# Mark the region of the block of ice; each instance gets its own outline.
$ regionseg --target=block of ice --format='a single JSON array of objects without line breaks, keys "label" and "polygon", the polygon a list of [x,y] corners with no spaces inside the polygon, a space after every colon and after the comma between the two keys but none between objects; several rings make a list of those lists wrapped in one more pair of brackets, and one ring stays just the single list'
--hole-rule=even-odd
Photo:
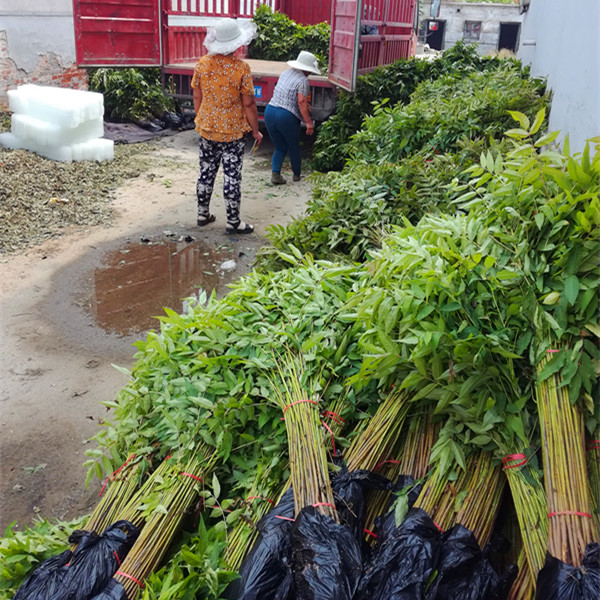
[{"label": "block of ice", "polygon": [[94,139],[77,144],[57,146],[38,145],[35,141],[19,138],[12,133],[4,133],[0,135],[0,144],[11,149],[23,149],[33,152],[50,159],[63,162],[80,161],[86,160],[93,161],[113,160],[114,156],[114,141],[105,139]]},{"label": "block of ice", "polygon": [[14,113],[26,113],[27,109],[27,104],[25,94],[19,92],[18,88],[17,90],[8,90],[7,94],[8,96],[8,102],[10,111]]},{"label": "block of ice", "polygon": [[97,138],[102,137],[104,133],[104,124],[102,118],[97,118],[91,119],[82,123],[76,127],[63,127],[47,121],[43,121],[27,114],[13,114],[11,118],[11,132],[20,138],[32,140],[41,145],[52,145],[56,146],[67,145],[78,143]]},{"label": "block of ice", "polygon": [[63,127],[73,128],[88,120],[104,117],[103,95],[99,93],[58,87],[40,86],[32,84],[27,84],[20,87],[9,96],[9,106],[13,112],[20,114],[26,114],[41,120],[50,122]]},{"label": "block of ice", "polygon": [[23,149],[22,141],[18,138],[11,132],[0,133],[0,144],[10,149]]},{"label": "block of ice", "polygon": [[114,143],[112,140],[104,139],[94,139],[81,143],[71,145],[73,160],[78,161],[88,160],[91,161],[96,161],[113,160],[114,156]]}]

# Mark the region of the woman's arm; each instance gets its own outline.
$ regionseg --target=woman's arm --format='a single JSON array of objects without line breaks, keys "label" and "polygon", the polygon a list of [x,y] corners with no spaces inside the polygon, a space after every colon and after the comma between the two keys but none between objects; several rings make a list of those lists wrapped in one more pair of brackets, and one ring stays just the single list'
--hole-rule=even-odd
[{"label": "woman's arm", "polygon": [[193,89],[193,94],[194,110],[196,114],[198,114],[202,101],[202,93],[200,88],[199,87]]},{"label": "woman's arm", "polygon": [[258,121],[258,116],[256,104],[254,96],[242,94],[242,102],[246,117],[247,120],[252,129],[252,135],[259,145],[263,137],[259,130]]},{"label": "woman's arm", "polygon": [[307,97],[303,93],[298,93],[297,97],[299,110],[307,127],[306,131],[307,135],[312,135],[314,131],[314,124],[311,118],[309,105]]}]

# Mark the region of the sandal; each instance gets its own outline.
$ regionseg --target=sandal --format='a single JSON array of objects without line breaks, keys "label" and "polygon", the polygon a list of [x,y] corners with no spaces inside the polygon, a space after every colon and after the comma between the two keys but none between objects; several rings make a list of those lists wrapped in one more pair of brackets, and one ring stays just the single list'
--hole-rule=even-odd
[{"label": "sandal", "polygon": [[248,234],[254,232],[254,226],[243,222],[244,221],[238,221],[235,225],[230,223],[227,224],[226,231],[227,234]]},{"label": "sandal", "polygon": [[197,221],[197,225],[202,227],[207,225],[215,221],[217,217],[213,214],[209,214],[207,217],[203,218],[198,218]]}]

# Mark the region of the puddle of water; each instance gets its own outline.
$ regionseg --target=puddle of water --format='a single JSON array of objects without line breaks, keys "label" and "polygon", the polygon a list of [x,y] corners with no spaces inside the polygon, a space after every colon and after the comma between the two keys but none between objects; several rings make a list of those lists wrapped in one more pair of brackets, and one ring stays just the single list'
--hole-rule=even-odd
[{"label": "puddle of water", "polygon": [[93,293],[89,301],[89,310],[98,325],[107,332],[125,336],[158,328],[159,324],[155,317],[164,315],[163,306],[182,313],[183,299],[197,295],[200,287],[208,292],[224,290],[225,286],[241,275],[239,259],[230,246],[215,248],[199,241],[182,241],[131,243],[106,255],[102,267],[95,269],[93,276]]}]

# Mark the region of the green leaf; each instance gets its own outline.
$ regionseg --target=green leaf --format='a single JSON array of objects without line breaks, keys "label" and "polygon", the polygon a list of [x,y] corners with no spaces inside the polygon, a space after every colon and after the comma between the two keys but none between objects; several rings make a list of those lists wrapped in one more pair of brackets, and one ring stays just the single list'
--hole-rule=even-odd
[{"label": "green leaf", "polygon": [[533,124],[531,128],[530,132],[532,135],[538,132],[544,121],[545,117],[545,108],[541,108],[537,113]]},{"label": "green leaf", "polygon": [[577,299],[579,292],[580,285],[579,284],[579,279],[574,275],[570,275],[566,277],[564,290],[567,301],[570,305],[574,305]]},{"label": "green leaf", "polygon": [[221,491],[221,489],[219,481],[216,474],[213,474],[212,483],[212,491],[215,498],[218,499],[220,495]]},{"label": "green leaf", "polygon": [[516,111],[512,111],[508,111],[512,118],[518,122],[525,131],[525,135],[529,135],[529,131],[530,122],[527,116],[520,112]]},{"label": "green leaf", "polygon": [[535,144],[536,147],[541,147],[545,145],[547,145],[551,143],[560,135],[560,131],[556,131],[550,133],[543,136],[540,139],[539,138]]},{"label": "green leaf", "polygon": [[399,527],[404,520],[409,509],[408,496],[407,494],[401,494],[396,501],[395,506],[394,517],[396,526]]}]

